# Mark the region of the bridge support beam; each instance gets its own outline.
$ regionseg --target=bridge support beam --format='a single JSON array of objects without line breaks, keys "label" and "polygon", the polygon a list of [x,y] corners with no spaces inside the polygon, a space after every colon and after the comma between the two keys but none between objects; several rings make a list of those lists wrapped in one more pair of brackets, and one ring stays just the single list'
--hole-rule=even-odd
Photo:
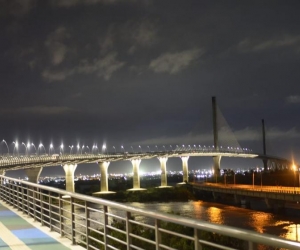
[{"label": "bridge support beam", "polygon": [[188,162],[189,156],[182,156],[181,158],[182,162],[183,174],[183,183],[187,183],[189,181],[188,179],[189,175],[188,170]]},{"label": "bridge support beam", "polygon": [[163,188],[168,187],[167,184],[167,176],[166,163],[168,159],[168,157],[159,157],[158,160],[160,161],[161,173],[161,184],[160,188]]},{"label": "bridge support beam", "polygon": [[63,168],[65,172],[66,187],[66,191],[73,192],[75,192],[74,181],[74,175],[77,165],[78,164],[71,165],[73,164],[66,164],[68,165],[63,165]]},{"label": "bridge support beam", "polygon": [[140,187],[140,183],[139,168],[141,160],[142,159],[134,159],[132,160],[131,161],[131,162],[133,166],[133,188],[128,190],[129,191],[135,191],[146,190],[141,188]]},{"label": "bridge support beam", "polygon": [[28,181],[32,183],[38,183],[38,180],[43,168],[44,167],[38,167],[40,168],[35,168],[25,169],[25,172],[28,178]]},{"label": "bridge support beam", "polygon": [[214,174],[216,178],[220,176],[220,168],[221,156],[213,156],[213,166]]},{"label": "bridge support beam", "polygon": [[100,192],[96,192],[92,194],[94,195],[105,194],[115,193],[116,192],[109,191],[108,188],[108,176],[107,171],[110,164],[110,162],[102,162],[100,163],[99,164],[101,177],[100,182]]}]

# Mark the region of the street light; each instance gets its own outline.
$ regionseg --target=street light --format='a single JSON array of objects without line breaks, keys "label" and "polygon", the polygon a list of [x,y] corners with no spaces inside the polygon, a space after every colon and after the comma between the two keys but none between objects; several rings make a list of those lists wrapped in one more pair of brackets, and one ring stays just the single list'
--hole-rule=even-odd
[{"label": "street light", "polygon": [[78,142],[77,147],[77,155],[80,151],[80,146]]},{"label": "street light", "polygon": [[35,154],[37,154],[37,150],[34,144],[35,143],[31,143],[31,144],[34,148],[35,150]]},{"label": "street light", "polygon": [[18,142],[16,141],[15,143],[14,141],[12,142],[14,145],[13,152],[13,156],[14,154],[15,149],[17,149],[17,154],[18,152]]},{"label": "street light", "polygon": [[141,154],[142,153],[142,149],[140,145],[139,146]]},{"label": "street light", "polygon": [[121,145],[121,149],[123,150],[123,153],[125,153],[124,147],[125,146]]},{"label": "street light", "polygon": [[60,151],[61,149],[60,153],[63,154],[63,149],[64,147],[63,142],[60,147]]},{"label": "street light", "polygon": [[51,149],[53,149],[53,144],[51,143],[49,147],[49,156],[51,152]]},{"label": "street light", "polygon": [[9,148],[7,143],[3,138],[2,143],[3,141],[6,145],[8,152],[8,156],[9,154]]},{"label": "street light", "polygon": [[27,147],[25,143],[23,142],[22,141],[21,145],[24,145],[25,149],[25,156],[27,153]]},{"label": "street light", "polygon": [[82,153],[82,152],[85,146],[83,145],[81,149],[81,155]]},{"label": "street light", "polygon": [[44,148],[45,153],[46,155],[46,150],[42,143],[40,143],[38,147],[38,152],[40,148]]},{"label": "street light", "polygon": [[102,149],[104,151],[104,155],[106,150],[106,145],[104,145],[103,144]]},{"label": "street light", "polygon": [[254,169],[253,171],[252,178],[253,186],[252,184],[254,190]]},{"label": "street light", "polygon": [[31,145],[29,141],[27,144],[27,153],[29,156],[30,152],[30,147]]},{"label": "street light", "polygon": [[113,148],[116,154],[116,149],[114,145]]},{"label": "street light", "polygon": [[72,154],[73,145],[68,147],[70,148],[70,154]]}]

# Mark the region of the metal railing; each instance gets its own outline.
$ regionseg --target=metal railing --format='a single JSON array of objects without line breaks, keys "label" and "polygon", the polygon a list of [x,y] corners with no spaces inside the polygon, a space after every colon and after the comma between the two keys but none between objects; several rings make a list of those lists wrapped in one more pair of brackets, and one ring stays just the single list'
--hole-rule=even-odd
[{"label": "metal railing", "polygon": [[273,236],[227,226],[214,224],[199,220],[183,217],[175,214],[171,214],[137,208],[99,198],[69,192],[59,189],[31,183],[3,176],[0,176],[0,199],[27,215],[31,216],[36,221],[65,237],[69,238],[73,244],[79,244],[88,249],[159,249],[201,250],[220,249],[254,249],[280,249],[300,249],[300,243]]}]

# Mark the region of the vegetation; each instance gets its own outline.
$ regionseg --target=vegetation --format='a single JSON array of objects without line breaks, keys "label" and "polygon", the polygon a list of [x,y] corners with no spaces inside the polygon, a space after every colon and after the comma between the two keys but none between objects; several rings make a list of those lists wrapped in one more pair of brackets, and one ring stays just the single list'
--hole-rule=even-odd
[{"label": "vegetation", "polygon": [[[108,233],[111,237],[107,238],[108,242],[107,243],[117,249],[126,249],[126,235],[117,230],[126,231],[126,225],[124,221],[120,221],[114,220],[111,224],[111,228]],[[201,231],[198,236],[203,240],[207,241],[211,243],[218,243],[223,245],[229,247],[237,249],[246,249],[244,245],[244,241],[221,235],[213,233]],[[192,240],[186,239],[182,237],[172,235],[166,232],[161,232],[161,244],[168,246],[174,249],[187,250],[194,250],[194,243]],[[193,237],[195,231],[191,228],[172,223],[166,222],[161,222],[161,228],[179,234],[188,236]],[[135,224],[131,222],[131,233],[137,236],[144,238],[153,242],[156,242],[155,235],[155,231],[152,229],[148,229]],[[102,243],[97,242],[99,241],[103,242],[104,238],[103,233],[103,229],[97,229],[99,230],[90,232],[90,238],[89,243],[93,246],[98,249],[105,249]],[[145,241],[143,241],[134,237],[131,237],[131,244],[142,249],[149,250],[155,249],[155,245]],[[86,247],[86,238],[83,236],[80,245]],[[202,249],[205,250],[211,250],[215,249],[214,247],[205,245]],[[115,240],[111,238],[116,238],[120,241]],[[132,217],[131,220],[135,220]],[[121,240],[124,244],[120,242]]]}]

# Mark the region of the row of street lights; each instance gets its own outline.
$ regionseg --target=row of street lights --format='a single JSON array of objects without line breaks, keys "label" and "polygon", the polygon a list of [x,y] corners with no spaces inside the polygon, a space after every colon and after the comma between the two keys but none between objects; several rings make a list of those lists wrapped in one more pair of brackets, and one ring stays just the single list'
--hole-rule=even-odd
[{"label": "row of street lights", "polygon": [[[30,149],[32,146],[35,150],[35,154],[39,154],[43,152],[43,150],[46,155],[48,153],[47,152],[44,145],[40,143],[37,148],[34,143],[27,142],[29,143],[25,144],[23,141],[20,145],[17,141],[13,141],[12,144],[14,145],[13,150],[13,154],[14,156],[16,150],[18,154],[19,152],[19,147],[24,146],[25,148],[25,153],[26,155],[30,153]],[[85,152],[92,153],[99,153],[98,145],[94,144],[91,148],[89,146],[85,145],[80,146],[80,144],[77,144],[77,146],[71,145],[67,146],[69,147],[69,153],[72,154],[74,148],[78,149],[77,150],[76,154],[81,154]],[[185,150],[214,149],[213,145],[212,147],[203,145],[204,146],[193,144],[195,145],[176,145],[176,147],[174,147],[174,150]],[[143,153],[142,145],[138,145],[138,149],[139,150],[135,151],[133,146],[130,146],[132,153],[137,152]],[[51,153],[55,154],[54,146],[52,142],[49,146],[49,156]],[[62,143],[59,147],[59,153],[62,154],[64,153],[64,144]],[[9,156],[9,146],[7,142],[3,139],[2,142],[5,143],[7,149],[7,153]],[[102,147],[102,152],[106,152],[107,154],[107,148],[105,144]],[[164,145],[160,147],[162,147],[162,151],[168,151],[167,146]],[[156,145],[152,147],[154,147],[154,151],[158,152],[160,148]],[[117,154],[117,150],[115,146],[112,146],[112,150]],[[121,152],[125,153],[125,149],[123,145],[121,147]],[[151,149],[150,146],[147,146],[147,151],[151,153]],[[174,146],[170,145],[169,146],[170,151],[172,151]],[[228,147],[228,149],[233,149],[232,147]],[[246,149],[242,149],[244,150],[248,150],[247,147]],[[222,145],[220,148],[222,149]]]}]

